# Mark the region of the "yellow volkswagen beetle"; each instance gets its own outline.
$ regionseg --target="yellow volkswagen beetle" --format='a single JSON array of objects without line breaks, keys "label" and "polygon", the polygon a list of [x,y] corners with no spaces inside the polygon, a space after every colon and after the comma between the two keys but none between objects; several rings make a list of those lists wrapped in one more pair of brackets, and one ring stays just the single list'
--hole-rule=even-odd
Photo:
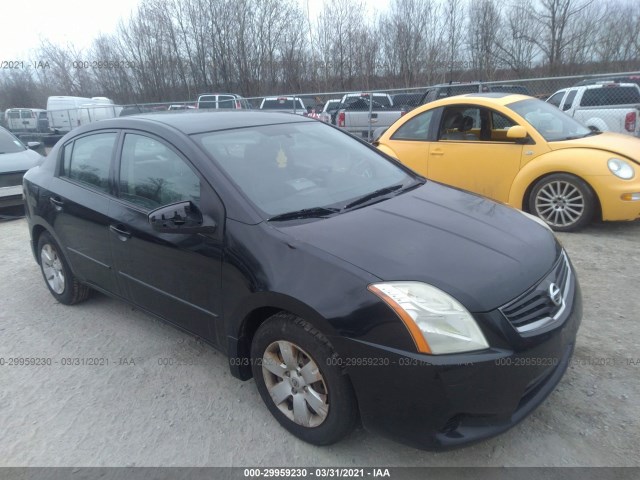
[{"label": "yellow volkswagen beetle", "polygon": [[537,215],[556,231],[570,231],[583,228],[596,214],[604,220],[634,220],[640,217],[640,139],[626,135],[591,131],[551,105],[527,96],[502,93],[480,93],[451,97],[426,104],[412,111],[394,123],[375,143],[380,150],[396,158],[425,177],[483,195]]}]

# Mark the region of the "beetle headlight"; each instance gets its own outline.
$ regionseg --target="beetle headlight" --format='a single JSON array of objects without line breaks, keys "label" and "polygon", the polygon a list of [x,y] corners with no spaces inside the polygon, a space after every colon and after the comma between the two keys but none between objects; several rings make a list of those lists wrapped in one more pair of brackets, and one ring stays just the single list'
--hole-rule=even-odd
[{"label": "beetle headlight", "polygon": [[622,179],[628,180],[634,178],[634,170],[632,166],[626,161],[618,158],[610,158],[607,163],[609,170],[616,176]]},{"label": "beetle headlight", "polygon": [[488,343],[471,314],[453,297],[433,286],[425,283],[424,282],[388,282],[372,284],[367,288],[379,297],[395,311],[408,329],[420,353],[442,354],[466,352],[484,349],[488,348]]}]

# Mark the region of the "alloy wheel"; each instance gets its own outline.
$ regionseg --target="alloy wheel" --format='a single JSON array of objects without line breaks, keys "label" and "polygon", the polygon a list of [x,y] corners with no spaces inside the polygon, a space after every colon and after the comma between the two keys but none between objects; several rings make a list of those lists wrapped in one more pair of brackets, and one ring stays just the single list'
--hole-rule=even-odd
[{"label": "alloy wheel", "polygon": [[273,402],[284,415],[296,424],[306,427],[316,427],[322,424],[327,418],[329,411],[327,384],[317,364],[309,354],[293,343],[283,340],[271,343],[265,350],[262,361],[262,372],[266,386]]},{"label": "alloy wheel", "polygon": [[575,223],[581,219],[585,212],[585,199],[583,194],[576,186],[569,182],[557,180],[546,184],[538,191],[535,200],[535,208],[538,215],[540,217],[551,226],[560,227],[566,227]]},{"label": "alloy wheel", "polygon": [[63,293],[65,289],[65,276],[61,260],[55,248],[48,243],[42,246],[40,258],[41,256],[42,269],[47,282],[52,291],[59,295]]}]

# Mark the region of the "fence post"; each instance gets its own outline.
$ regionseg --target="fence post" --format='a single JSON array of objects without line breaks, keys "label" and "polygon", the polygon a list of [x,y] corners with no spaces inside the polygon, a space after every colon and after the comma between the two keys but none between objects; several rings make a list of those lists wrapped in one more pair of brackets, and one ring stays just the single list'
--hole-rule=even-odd
[{"label": "fence post", "polygon": [[369,105],[368,126],[368,134],[367,136],[368,142],[371,142],[372,134],[372,126],[373,104],[373,92],[369,92]]}]

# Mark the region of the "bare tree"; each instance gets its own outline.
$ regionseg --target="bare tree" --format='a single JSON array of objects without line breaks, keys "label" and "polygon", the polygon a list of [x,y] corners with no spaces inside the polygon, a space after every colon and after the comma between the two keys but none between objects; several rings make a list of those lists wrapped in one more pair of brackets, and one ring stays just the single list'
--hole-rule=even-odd
[{"label": "bare tree", "polygon": [[408,86],[414,84],[419,77],[424,65],[426,38],[426,30],[428,26],[427,18],[430,14],[432,4],[431,0],[393,0],[387,14],[382,17],[379,23],[378,34],[381,38],[384,46],[384,55],[387,74],[400,79],[403,85]]},{"label": "bare tree", "polygon": [[549,74],[555,74],[560,70],[570,45],[576,40],[576,36],[581,34],[575,32],[575,24],[587,11],[593,0],[538,0],[538,6],[531,10],[532,19],[539,27],[540,36],[530,36],[530,40],[537,45],[544,54]]},{"label": "bare tree", "polygon": [[517,0],[507,8],[496,41],[496,56],[499,67],[511,69],[518,77],[523,78],[529,74],[534,65],[534,59],[539,50],[532,37],[539,33],[540,26],[535,24],[533,29],[529,18],[533,9],[531,0]]},{"label": "bare tree", "polygon": [[497,68],[496,57],[496,48],[498,32],[500,31],[501,22],[500,13],[497,5],[496,0],[478,0],[480,1],[470,3],[468,9],[467,30],[470,34],[468,49],[472,67],[479,79],[486,80],[491,80],[495,74]]}]

